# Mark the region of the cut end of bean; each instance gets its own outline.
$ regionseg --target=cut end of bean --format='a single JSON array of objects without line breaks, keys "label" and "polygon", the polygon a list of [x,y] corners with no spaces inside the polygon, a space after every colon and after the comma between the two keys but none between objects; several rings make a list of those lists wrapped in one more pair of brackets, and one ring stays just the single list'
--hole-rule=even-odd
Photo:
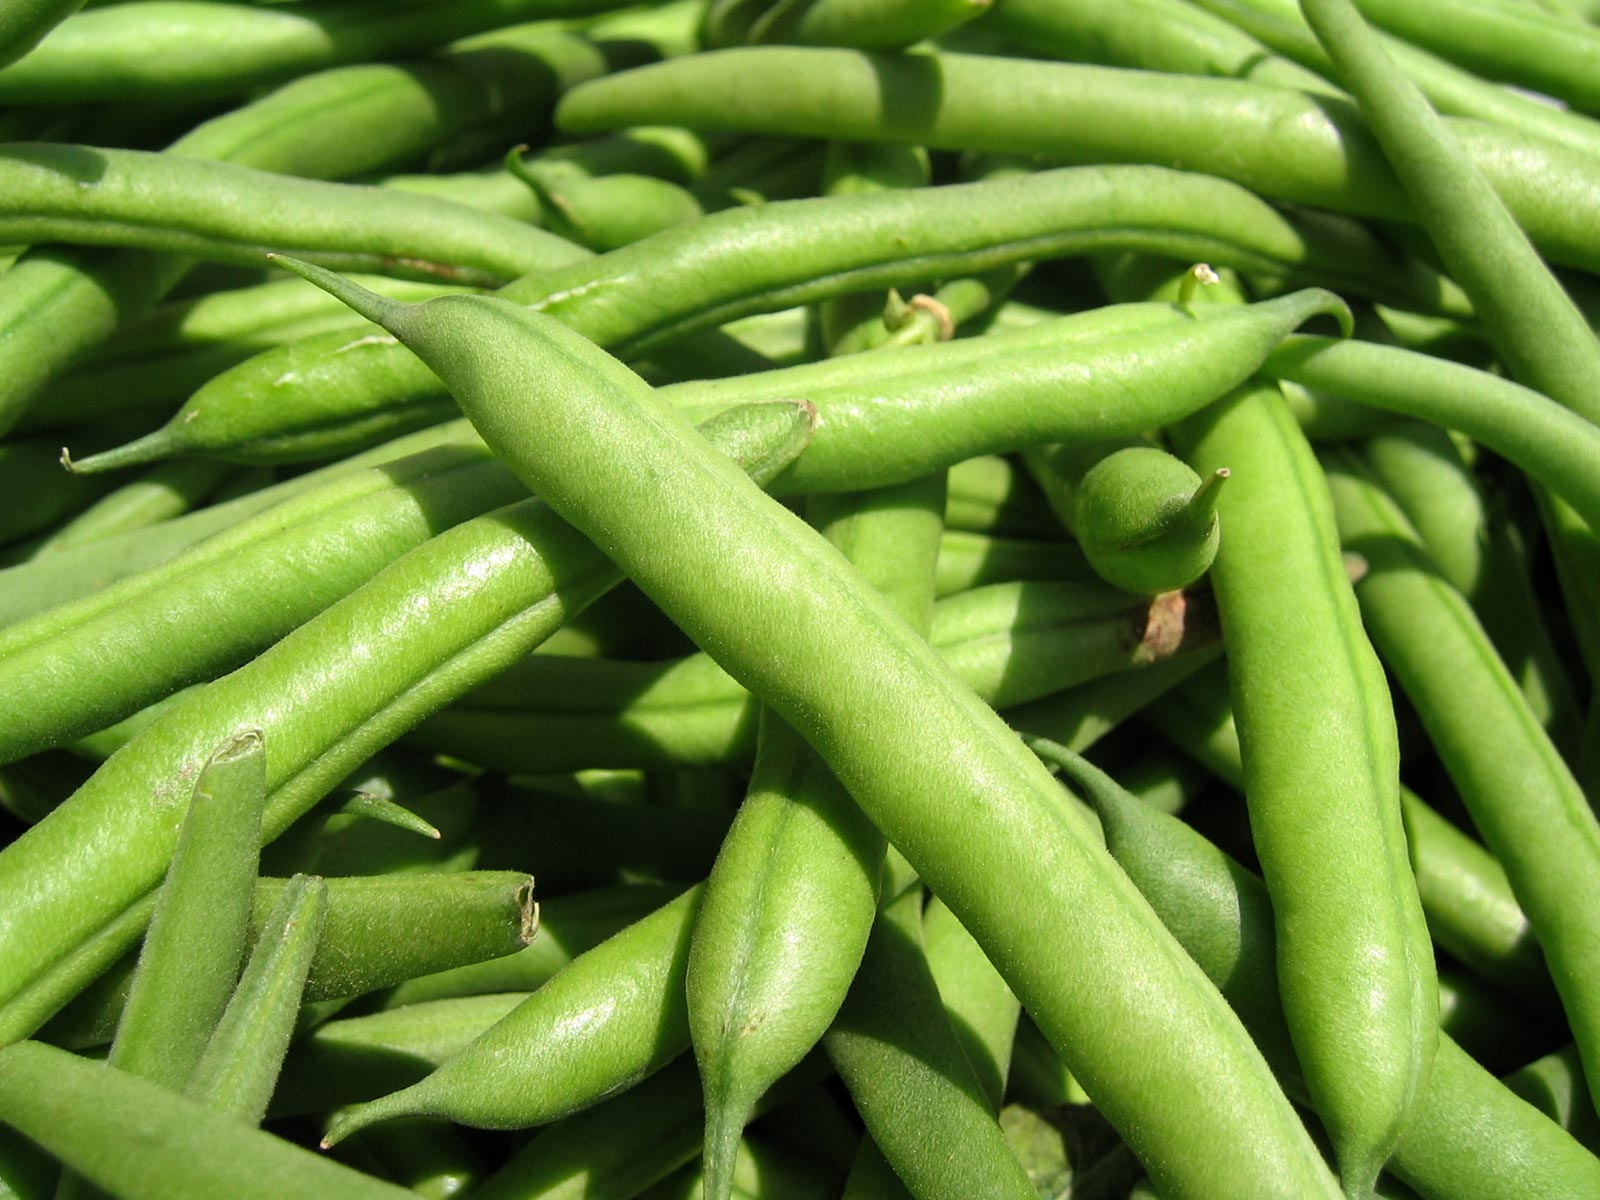
[{"label": "cut end of bean", "polygon": [[537,936],[540,926],[540,905],[534,897],[535,881],[533,876],[528,876],[525,884],[518,888],[515,895],[521,918],[520,935],[523,945],[531,944]]}]

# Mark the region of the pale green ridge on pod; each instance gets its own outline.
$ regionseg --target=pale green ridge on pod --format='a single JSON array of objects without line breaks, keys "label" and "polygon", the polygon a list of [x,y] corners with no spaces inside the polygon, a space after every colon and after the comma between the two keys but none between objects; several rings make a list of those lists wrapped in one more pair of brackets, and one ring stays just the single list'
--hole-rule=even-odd
[{"label": "pale green ridge on pod", "polygon": [[[690,423],[605,352],[548,317],[489,298],[446,298],[411,308],[374,297],[313,266],[296,268],[408,342],[448,384],[487,442],[555,509],[584,530],[670,617],[806,737],[868,814],[965,924],[1096,1101],[1175,1200],[1211,1200],[1225,1192],[1299,1200],[1340,1195],[1328,1168],[1238,1020],[1104,851],[1085,820],[1062,809],[1050,773],[814,531],[716,457]],[[1003,891],[992,885],[1002,871],[1013,885]],[[1304,313],[1329,310],[1321,299]]]},{"label": "pale green ridge on pod", "polygon": [[1216,512],[1217,493],[1230,472],[1218,467],[1205,482],[1180,460],[1154,447],[1125,447],[1100,460],[1084,476],[1075,495],[1073,530],[1090,564],[1103,579],[1127,590],[1153,595],[1186,587],[1206,572],[1215,556],[1221,531]]}]

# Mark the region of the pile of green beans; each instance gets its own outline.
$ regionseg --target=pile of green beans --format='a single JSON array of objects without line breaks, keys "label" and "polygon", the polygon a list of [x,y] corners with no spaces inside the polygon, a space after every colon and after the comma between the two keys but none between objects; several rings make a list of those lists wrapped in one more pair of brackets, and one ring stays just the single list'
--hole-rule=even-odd
[{"label": "pile of green beans", "polygon": [[1029,1200],[1594,1200],[1600,1187],[1600,2],[1580,0],[420,0],[13,0],[0,11],[0,1200],[428,1197],[432,1200]]}]

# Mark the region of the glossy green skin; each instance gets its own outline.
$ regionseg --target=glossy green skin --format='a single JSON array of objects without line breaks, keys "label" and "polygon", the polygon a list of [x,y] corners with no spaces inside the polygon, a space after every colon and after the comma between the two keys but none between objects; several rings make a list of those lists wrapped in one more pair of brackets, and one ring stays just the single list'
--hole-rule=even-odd
[{"label": "glossy green skin", "polygon": [[[768,204],[716,214],[621,249],[594,262],[519,281],[501,294],[518,304],[532,305],[625,357],[636,358],[678,337],[756,311],[772,311],[846,292],[989,270],[1007,264],[1110,247],[1150,249],[1185,261],[1203,260],[1276,275],[1305,271],[1358,293],[1378,289],[1410,294],[1409,307],[1427,307],[1449,291],[1438,277],[1383,250],[1367,234],[1342,226],[1296,226],[1246,191],[1221,181],[1154,168],[1095,166],[973,184]],[[182,414],[190,435],[218,445],[264,440],[309,425],[329,427],[338,402],[351,420],[444,397],[438,379],[403,348],[379,342],[351,346],[349,337],[332,335],[269,351],[217,377],[194,397]]]},{"label": "glossy green skin", "polygon": [[0,101],[38,103],[163,97],[208,98],[239,95],[286,78],[351,62],[394,57],[501,25],[592,10],[603,5],[583,0],[469,0],[443,8],[429,3],[409,3],[386,11],[315,0],[284,7],[160,0],[151,8],[133,12],[112,6],[81,14],[62,24],[46,46],[0,73]]},{"label": "glossy green skin", "polygon": [[0,239],[9,243],[56,242],[135,247],[244,265],[256,265],[265,249],[294,250],[344,268],[486,286],[574,261],[580,254],[566,241],[517,221],[418,194],[299,179],[238,165],[148,152],[43,143],[0,145],[0,181],[7,197],[0,207]]},{"label": "glossy green skin", "polygon": [[[325,1196],[332,1200],[400,1200],[413,1194],[322,1158],[151,1083],[38,1043],[26,1042],[0,1050],[0,1112],[5,1120],[93,1183],[132,1200],[154,1200],[176,1194],[225,1195],[256,1200],[287,1195]],[[126,1152],[133,1143],[143,1147],[138,1155]]]},{"label": "glossy green skin", "polygon": [[[508,114],[547,112],[554,95],[542,84],[528,96],[529,58],[546,63],[555,78],[583,78],[583,71],[605,70],[605,62],[587,42],[568,35],[541,31],[498,35],[497,48],[481,46],[437,64],[409,68],[373,64],[331,70],[288,83],[256,101],[204,123],[172,145],[183,156],[233,162],[263,170],[317,178],[346,178],[405,166],[456,133],[500,118],[503,103]],[[189,268],[185,262],[142,252],[111,252],[52,247],[25,254],[0,285],[0,326],[7,334],[0,363],[0,429],[9,425],[77,356],[159,300]]]},{"label": "glossy green skin", "polygon": [[[702,767],[748,763],[753,753],[757,720],[755,700],[706,654],[666,663],[641,663],[538,655],[513,666],[490,684],[427,720],[407,739],[411,745],[511,772],[545,774],[591,767]],[[1149,602],[1099,584],[1022,583],[990,585],[943,600],[934,609],[929,641],[964,684],[992,707],[1013,708],[1095,679],[1130,671],[1145,672],[1174,652],[1170,645],[1158,651],[1144,640],[1152,619]],[[1211,645],[1204,620],[1195,620],[1174,657],[1195,657]]]},{"label": "glossy green skin", "polygon": [[1600,824],[1578,784],[1534,716],[1465,601],[1436,574],[1392,500],[1340,463],[1328,472],[1345,547],[1367,559],[1368,570],[1357,590],[1364,619],[1391,670],[1410,698],[1486,843],[1502,865],[1540,943],[1590,1079],[1600,1078],[1600,957],[1600,925],[1588,908],[1600,885]]},{"label": "glossy green skin", "polygon": [[268,511],[144,574],[0,631],[0,694],[30,700],[18,705],[0,744],[0,761],[10,761],[108,726],[193,683],[207,681],[231,670],[357,588],[402,555],[443,531],[526,494],[520,484],[480,448],[443,448],[353,477],[347,476],[331,490]]},{"label": "glossy green skin", "polygon": [[[769,134],[913,142],[932,148],[1003,151],[1091,162],[1183,162],[1187,168],[1232,179],[1263,195],[1368,217],[1416,222],[1416,213],[1351,104],[1248,82],[957,54],[892,58],[843,50],[755,48],[709,52],[626,72],[574,88],[556,110],[559,127],[571,133],[597,132],[647,120]],[[1594,269],[1600,261],[1588,232],[1600,207],[1600,171],[1580,153],[1478,122],[1450,119],[1474,163],[1488,175],[1541,250],[1559,262]],[[1031,96],[1026,109],[1011,102],[1020,91]],[[758,95],[744,84],[752,77],[764,80]]]},{"label": "glossy green skin", "polygon": [[1286,1012],[1313,1099],[1332,1137],[1346,1188],[1353,1195],[1367,1194],[1415,1108],[1431,1062],[1438,1023],[1432,949],[1408,859],[1399,810],[1397,734],[1384,672],[1365,633],[1339,554],[1330,502],[1314,455],[1275,390],[1258,386],[1241,390],[1174,431],[1175,442],[1198,473],[1237,468],[1218,499],[1219,518],[1227,530],[1210,575],[1220,614],[1243,758],[1252,836],[1270,889],[1277,921],[1278,975]]},{"label": "glossy green skin", "polygon": [[185,1094],[214,1109],[232,1114],[257,1125],[264,1115],[300,1014],[305,984],[319,946],[327,906],[328,884],[319,877],[297,875],[288,881],[264,926],[227,1007],[186,1087]]},{"label": "glossy green skin", "polygon": [[[103,766],[77,794],[0,852],[0,876],[17,902],[7,906],[0,932],[0,973],[18,1004],[0,1008],[0,1037],[25,1036],[85,982],[59,969],[80,947],[100,945],[107,928],[141,924],[136,915],[117,923],[159,879],[175,842],[181,779],[202,762],[209,748],[241,728],[259,729],[273,741],[263,833],[269,840],[317,802],[338,780],[430,712],[522,657],[571,616],[615,585],[621,575],[604,555],[539,501],[526,501],[472,520],[420,546],[347,598],[233,674],[187,697]],[[751,406],[707,431],[764,478],[787,464],[805,443],[810,416],[795,405]],[[120,954],[113,939],[101,969]],[[80,869],[93,884],[74,880]]]},{"label": "glossy green skin", "polygon": [[[843,1003],[867,943],[876,912],[885,842],[824,763],[780,717],[764,711],[750,788],[710,873],[704,907],[695,928],[687,981],[692,1038],[707,1097],[707,1189],[713,1196],[730,1186],[734,1156],[744,1124],[759,1097],[817,1044]],[[821,531],[914,628],[926,634],[932,621],[934,571],[945,498],[942,475],[879,492],[845,495],[814,503],[810,515]]]},{"label": "glossy green skin", "polygon": [[1085,474],[1075,495],[1073,532],[1091,566],[1106,581],[1128,590],[1151,595],[1186,587],[1203,575],[1214,559],[1220,538],[1220,524],[1213,510],[1192,511],[1192,502],[1201,490],[1201,479],[1181,461],[1154,447],[1127,447],[1104,457]]},{"label": "glossy green skin", "polygon": [[[1274,983],[1273,914],[1262,882],[1178,820],[1150,809],[1111,784],[1087,792],[1101,817],[1113,853],[1203,969],[1222,987],[1287,1083],[1297,1073]],[[1557,1125],[1512,1094],[1447,1037],[1441,1035],[1434,1067],[1411,1123],[1397,1145],[1388,1168],[1431,1200],[1452,1200],[1464,1196],[1494,1200],[1590,1196],[1600,1184],[1600,1163]]]},{"label": "glossy green skin", "polygon": [[850,993],[823,1042],[879,1150],[915,1195],[950,1200],[978,1195],[1027,1199],[1039,1194],[999,1130],[990,1100],[948,1021],[922,945],[922,888],[913,886],[881,909]]},{"label": "glossy green skin", "polygon": [[496,1024],[414,1086],[338,1115],[325,1138],[329,1145],[374,1122],[401,1115],[441,1116],[478,1128],[515,1129],[554,1121],[640,1081],[688,1048],[689,1036],[683,982],[689,950],[689,937],[703,892],[697,886],[579,957]]},{"label": "glossy green skin", "polygon": [[0,22],[0,65],[6,65],[25,55],[59,23],[82,7],[83,0],[20,0],[8,5]]},{"label": "glossy green skin", "polygon": [[[530,485],[593,537],[670,617],[807,737],[867,813],[962,920],[1055,1042],[1071,1056],[1075,1073],[1174,1196],[1214,1196],[1221,1179],[1259,1194],[1336,1195],[1335,1184],[1253,1047],[1215,994],[1167,937],[1079,820],[1062,817],[1049,775],[882,600],[855,579],[834,551],[800,520],[725,469],[683,418],[661,403],[636,376],[577,334],[541,314],[486,298],[446,298],[410,309],[364,297],[323,272],[311,275],[404,338],[441,374],[487,441]],[[1151,1102],[1152,1094],[1188,1097],[1181,1121]],[[1002,862],[1016,884],[1005,898],[991,886]],[[534,422],[521,401],[537,379],[541,398]],[[1087,910],[1097,919],[1064,923],[1059,914]],[[1019,907],[1008,898],[1020,891],[1035,902]]]},{"label": "glossy green skin", "polygon": [[265,759],[262,736],[252,731],[229,740],[200,769],[169,870],[159,896],[108,1060],[110,1065],[177,1091],[188,1085],[233,992],[246,949],[246,934],[265,795]]},{"label": "glossy green skin", "polygon": [[1358,341],[1339,342],[1311,335],[1293,335],[1267,356],[1265,373],[1462,432],[1518,465],[1593,522],[1600,521],[1600,441],[1592,423],[1531,389],[1473,368],[1405,350]]}]

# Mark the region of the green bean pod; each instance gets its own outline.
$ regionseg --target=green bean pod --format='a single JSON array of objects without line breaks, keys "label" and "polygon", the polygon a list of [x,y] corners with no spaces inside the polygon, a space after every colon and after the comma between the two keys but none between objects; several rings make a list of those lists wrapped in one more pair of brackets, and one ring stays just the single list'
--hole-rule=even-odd
[{"label": "green bean pod", "polygon": [[878,1149],[915,1196],[947,1198],[981,1195],[1025,1199],[1038,1193],[1004,1138],[984,1090],[949,1023],[922,944],[922,888],[913,885],[882,908],[853,985],[823,1044],[845,1083]]},{"label": "green bean pod", "polygon": [[865,49],[896,49],[945,34],[988,11],[991,0],[801,0],[800,4],[773,0],[752,23],[740,40],[751,43],[775,43],[855,47]]},{"label": "green bean pod", "polygon": [[42,439],[29,439],[0,444],[0,544],[48,530],[87,507],[112,489],[98,481],[74,481],[60,469],[59,448]]},{"label": "green bean pod", "polygon": [[[707,1095],[706,1181],[711,1196],[726,1195],[743,1126],[759,1097],[817,1044],[840,1009],[867,944],[877,906],[884,840],[826,766],[791,728],[772,712],[763,712],[751,786],[712,868],[691,949],[687,978],[691,1037]],[[942,475],[878,492],[849,495],[814,503],[810,514],[821,530],[912,625],[926,634],[932,620],[933,578],[944,500]]]},{"label": "green bean pod", "polygon": [[[75,796],[0,852],[0,875],[20,900],[0,915],[0,978],[12,986],[0,1001],[0,1037],[30,1032],[85,982],[71,968],[81,954],[103,955],[100,970],[120,953],[115,939],[143,923],[136,909],[163,869],[175,838],[175,778],[193,770],[199,751],[241,728],[258,728],[274,740],[264,837],[276,836],[354,768],[426,714],[524,655],[572,614],[615,585],[620,575],[605,556],[535,500],[477,518],[430,541],[242,669],[188,697],[110,760]],[[803,447],[810,424],[810,410],[794,404],[770,404],[737,410],[708,431],[762,478],[780,470]],[[80,868],[95,880],[91,888],[72,879]],[[450,620],[439,619],[437,605],[448,595]]]},{"label": "green bean pod", "polygon": [[1487,845],[1501,863],[1541,945],[1590,1079],[1600,1078],[1600,1001],[1595,985],[1600,926],[1587,911],[1591,898],[1600,894],[1600,822],[1463,599],[1436,575],[1394,504],[1350,465],[1335,461],[1328,473],[1344,546],[1365,559],[1368,569],[1357,589],[1365,622],[1416,710]]},{"label": "green bean pod", "polygon": [[[1353,106],[1328,97],[1240,81],[949,53],[896,58],[842,50],[754,48],[710,52],[616,74],[575,87],[557,109],[557,123],[569,133],[592,133],[647,120],[766,134],[912,142],[932,148],[1013,152],[1086,162],[1183,162],[1189,169],[1222,175],[1269,197],[1370,217],[1415,222],[1418,218]],[[1600,261],[1586,230],[1600,211],[1600,170],[1582,153],[1482,123],[1453,118],[1446,123],[1464,136],[1465,150],[1496,186],[1537,245],[1556,261],[1593,270]],[[755,76],[765,81],[759,95],[750,95],[743,82]],[[1009,102],[1020,91],[1031,97],[1025,109]]]},{"label": "green bean pod", "polygon": [[0,65],[6,65],[26,55],[59,23],[82,7],[83,0],[24,0],[8,7],[4,19],[0,24]]},{"label": "green bean pod", "polygon": [[[422,722],[407,743],[502,770],[537,775],[594,766],[624,767],[715,766],[748,763],[754,750],[758,711],[748,693],[706,654],[663,664],[539,655],[515,665],[480,690]],[[1043,584],[990,585],[944,600],[935,607],[929,640],[960,679],[991,707],[1014,708],[1090,680],[1127,672],[1143,674],[1168,661],[1194,661],[1214,646],[1208,637],[1209,612],[1198,602],[1192,614],[1183,596],[1147,602],[1105,588]]]},{"label": "green bean pod", "polygon": [[923,938],[925,955],[952,1028],[992,1110],[998,1111],[1004,1094],[1020,1009],[1017,1001],[975,941],[938,897],[930,897],[923,913]]},{"label": "green bean pod", "polygon": [[1397,732],[1384,673],[1365,633],[1341,560],[1327,490],[1309,446],[1275,390],[1258,386],[1242,389],[1175,431],[1187,459],[1201,474],[1240,465],[1219,501],[1220,517],[1229,530],[1210,573],[1229,657],[1229,678],[1239,724],[1252,835],[1273,898],[1283,1005],[1314,1102],[1333,1140],[1345,1188],[1354,1196],[1366,1195],[1409,1120],[1427,1077],[1438,1025],[1432,950],[1406,850],[1399,805]]},{"label": "green bean pod", "polygon": [[1126,590],[1152,595],[1189,586],[1210,568],[1221,534],[1216,514],[1217,494],[1229,471],[1220,467],[1204,482],[1183,463],[1155,447],[1128,447],[1102,458],[1082,478],[1074,500],[1073,531],[1090,564],[1103,579]]},{"label": "green bean pod", "polygon": [[29,560],[154,525],[182,514],[199,505],[236,471],[226,464],[213,461],[196,460],[163,464],[152,468],[137,479],[110,492],[67,521],[62,523],[30,549]]},{"label": "green bean pod", "polygon": [[[1068,1054],[1101,1108],[1176,1196],[1214,1196],[1220,1178],[1262,1194],[1337,1195],[1333,1180],[1243,1030],[1110,863],[1079,819],[1062,817],[1047,773],[884,602],[860,584],[812,529],[718,464],[697,434],[634,375],[583,338],[542,314],[491,299],[447,297],[415,308],[391,305],[307,264],[297,268],[409,340],[440,371],[488,441],[527,482],[590,532],[663,610],[806,736],[869,815],[974,934],[1009,984]],[[1192,1100],[1178,1122],[1149,1103],[1151,1079]],[[1018,907],[992,888],[992,872],[1002,861],[1032,903]],[[541,379],[537,433],[519,401]],[[1099,919],[1064,923],[1059,916],[1088,904]],[[601,462],[612,464],[602,482],[593,473]]]},{"label": "green bean pod", "polygon": [[[1286,1082],[1297,1073],[1272,969],[1274,917],[1261,881],[1181,822],[1151,810],[1106,781],[1084,789],[1103,821],[1111,850],[1204,970],[1221,986]],[[1388,1167],[1431,1200],[1446,1200],[1469,1195],[1487,1200],[1533,1200],[1537,1197],[1580,1197],[1600,1186],[1600,1164],[1559,1127],[1513,1095],[1447,1037],[1441,1035],[1434,1067],[1411,1123],[1402,1133]]]},{"label": "green bean pod", "polygon": [[[152,1200],[184,1193],[260,1200],[287,1195],[314,1195],[336,1200],[401,1200],[414,1194],[335,1164],[154,1084],[39,1043],[25,1042],[0,1049],[0,1117],[93,1183],[129,1200]],[[128,1154],[128,1146],[140,1145],[141,1153]]]},{"label": "green bean pod", "polygon": [[392,57],[513,22],[575,14],[602,6],[592,0],[469,0],[442,10],[430,4],[413,4],[395,13],[315,0],[284,7],[160,0],[152,8],[130,11],[118,6],[100,7],[63,21],[44,47],[0,72],[0,101],[55,104],[70,100],[125,100],[147,97],[213,98],[247,94],[251,89],[345,62]]},{"label": "green bean pod", "polygon": [[[1438,276],[1385,252],[1363,231],[1315,223],[1297,226],[1252,195],[1220,181],[1153,168],[1095,166],[973,184],[771,204],[716,214],[613,252],[595,262],[524,280],[503,292],[506,299],[538,308],[626,357],[642,357],[676,337],[756,311],[779,309],[836,294],[953,275],[1116,245],[1277,274],[1314,274],[1361,293],[1362,282],[1415,295],[1414,307],[1428,307],[1449,289]],[[191,427],[212,420],[217,445],[274,439],[302,426],[302,411],[317,430],[330,426],[335,396],[353,423],[377,412],[444,398],[438,379],[403,349],[380,340],[357,343],[337,334],[271,350],[218,376],[192,399],[181,416]],[[653,280],[650,289],[632,286],[639,277]]]},{"label": "green bean pod", "polygon": [[322,1141],[328,1147],[370,1124],[397,1116],[441,1116],[478,1128],[515,1129],[554,1121],[632,1085],[661,1067],[688,1047],[689,1033],[683,986],[690,935],[703,893],[697,886],[579,957],[494,1026],[413,1086],[340,1113]]}]

